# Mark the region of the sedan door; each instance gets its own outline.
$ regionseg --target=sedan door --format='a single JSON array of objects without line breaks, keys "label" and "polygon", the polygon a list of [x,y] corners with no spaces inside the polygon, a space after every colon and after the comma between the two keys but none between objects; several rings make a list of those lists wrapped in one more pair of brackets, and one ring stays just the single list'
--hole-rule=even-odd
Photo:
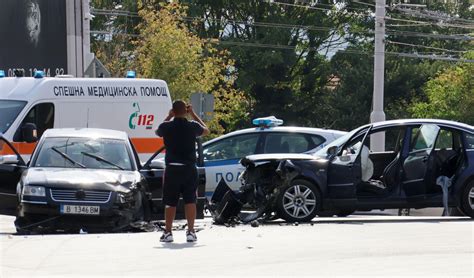
[{"label": "sedan door", "polygon": [[21,156],[13,146],[13,145],[0,135],[0,214],[16,215],[16,209],[18,205],[18,198],[16,192],[17,185],[23,172],[27,167]]},{"label": "sedan door", "polygon": [[423,124],[415,134],[409,148],[409,152],[403,163],[403,169],[402,188],[408,200],[414,201],[415,199],[419,199],[424,197],[426,193],[427,183],[428,181],[425,179],[427,171],[432,163],[433,158],[432,155],[436,140],[440,129],[441,128],[434,124]]},{"label": "sedan door", "polygon": [[337,206],[351,207],[355,205],[357,201],[356,192],[356,187],[361,181],[362,174],[361,155],[363,148],[368,149],[364,144],[371,129],[371,126],[362,130],[356,134],[346,143],[342,147],[338,154],[334,157],[332,159],[328,168],[328,194],[329,196]]}]

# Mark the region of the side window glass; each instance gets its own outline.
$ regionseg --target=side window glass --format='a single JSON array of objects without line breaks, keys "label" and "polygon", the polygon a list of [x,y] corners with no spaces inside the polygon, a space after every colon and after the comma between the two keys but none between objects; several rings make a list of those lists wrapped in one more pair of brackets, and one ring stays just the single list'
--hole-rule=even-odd
[{"label": "side window glass", "polygon": [[357,154],[359,150],[362,146],[362,141],[364,137],[365,133],[362,134],[352,139],[344,148],[341,154],[342,156],[351,155]]},{"label": "side window glass", "polygon": [[452,132],[448,130],[442,129],[443,130],[440,130],[435,146],[435,149],[453,149],[453,134]]},{"label": "side window glass", "polygon": [[292,133],[268,133],[266,137],[264,148],[264,153],[302,153],[316,147],[314,143],[308,140],[304,134]]},{"label": "side window glass", "polygon": [[415,138],[411,146],[410,151],[410,152],[415,151],[423,150],[432,148],[435,142],[437,134],[438,134],[440,128],[438,126],[430,124],[426,124],[428,125],[423,125],[418,131],[415,136]]},{"label": "side window glass", "polygon": [[203,149],[204,160],[209,161],[215,160],[234,159],[239,159],[248,155],[254,154],[255,152],[259,136],[259,134],[249,134],[245,135],[236,136],[224,139],[214,143],[208,146]]},{"label": "side window glass", "polygon": [[[371,140],[374,140],[374,138],[380,138],[376,135],[383,134],[384,134],[384,140],[385,152],[397,152],[400,150],[403,139],[404,133],[404,128],[402,127],[397,127],[393,128],[389,128],[382,130],[378,130],[374,132],[373,132],[368,136],[366,140],[365,145],[370,148],[371,146]],[[371,148],[370,151],[374,151]]]},{"label": "side window glass", "polygon": [[38,137],[39,139],[44,132],[44,131],[50,128],[54,128],[54,105],[51,103],[41,103],[34,106],[28,113],[24,119],[16,132],[14,136],[14,141],[19,142],[23,141],[22,134],[22,126],[26,123],[32,123],[36,124]]}]

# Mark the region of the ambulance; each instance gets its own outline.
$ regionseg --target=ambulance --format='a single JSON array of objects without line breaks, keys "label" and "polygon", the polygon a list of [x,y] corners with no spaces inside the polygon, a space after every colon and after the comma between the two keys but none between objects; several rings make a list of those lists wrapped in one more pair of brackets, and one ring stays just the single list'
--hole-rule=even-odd
[{"label": "ambulance", "polygon": [[[145,160],[164,144],[162,140],[153,133],[165,118],[172,106],[169,90],[166,82],[162,80],[150,79],[122,78],[76,78],[69,76],[46,77],[38,70],[33,77],[5,77],[4,71],[0,71],[0,132],[6,139],[10,141],[23,157],[28,160],[35,146],[34,142],[25,137],[23,131],[35,124],[38,139],[48,128],[103,128],[119,130],[127,133],[138,153],[141,161]],[[134,77],[133,73],[129,72],[126,77]]]}]

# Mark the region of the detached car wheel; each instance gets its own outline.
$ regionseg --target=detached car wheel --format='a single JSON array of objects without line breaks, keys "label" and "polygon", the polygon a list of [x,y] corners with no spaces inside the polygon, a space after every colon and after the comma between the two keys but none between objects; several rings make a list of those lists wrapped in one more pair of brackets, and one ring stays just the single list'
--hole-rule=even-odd
[{"label": "detached car wheel", "polygon": [[474,181],[468,184],[464,189],[461,194],[461,207],[464,214],[472,218],[474,218]]},{"label": "detached car wheel", "polygon": [[321,196],[318,189],[311,183],[305,180],[296,180],[291,183],[291,185],[284,188],[278,197],[277,202],[277,212],[280,217],[289,222],[305,222],[309,221],[315,217],[321,206]]}]

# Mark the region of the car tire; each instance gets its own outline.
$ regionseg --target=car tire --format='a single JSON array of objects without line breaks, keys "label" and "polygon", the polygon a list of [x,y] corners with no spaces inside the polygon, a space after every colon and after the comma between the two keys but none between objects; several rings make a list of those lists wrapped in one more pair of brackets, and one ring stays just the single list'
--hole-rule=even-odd
[{"label": "car tire", "polygon": [[353,209],[342,209],[335,214],[339,217],[346,217],[354,213],[356,211]]},{"label": "car tire", "polygon": [[289,222],[307,222],[312,220],[316,215],[320,209],[322,200],[320,192],[314,184],[305,180],[294,180],[290,185],[283,188],[277,198],[277,213],[279,217]]},{"label": "car tire", "polygon": [[21,227],[24,227],[28,225],[28,222],[23,218],[25,217],[18,217],[15,219],[16,233],[18,235],[29,235],[33,233],[29,230]]},{"label": "car tire", "polygon": [[472,181],[466,185],[464,189],[461,193],[461,208],[463,213],[467,216],[474,218],[474,181]]}]

